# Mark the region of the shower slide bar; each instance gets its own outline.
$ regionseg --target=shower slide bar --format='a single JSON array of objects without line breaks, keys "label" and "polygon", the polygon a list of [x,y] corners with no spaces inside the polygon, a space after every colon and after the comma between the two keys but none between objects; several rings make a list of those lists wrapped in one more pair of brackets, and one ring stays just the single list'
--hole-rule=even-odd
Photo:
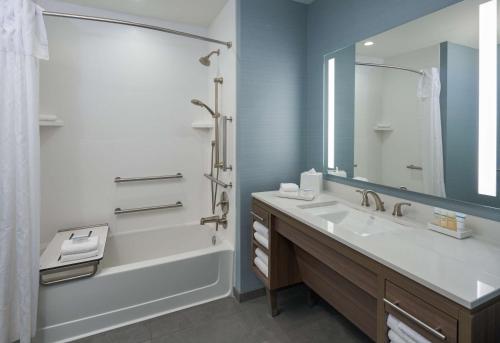
[{"label": "shower slide bar", "polygon": [[232,165],[228,165],[227,160],[227,121],[232,122],[232,117],[228,116],[223,116],[222,119],[223,142],[222,153],[223,157],[222,158],[223,162],[222,163],[222,169],[223,171],[232,170]]},{"label": "shower slide bar", "polygon": [[143,28],[172,34],[213,43],[225,45],[228,49],[232,47],[232,42],[228,42],[215,39],[203,36],[180,31],[162,27],[152,25],[144,24],[136,22],[102,17],[97,17],[84,15],[47,11],[43,11],[43,15],[47,16],[65,18],[93,21],[110,23]]},{"label": "shower slide bar", "polygon": [[180,201],[178,201],[174,204],[170,204],[164,205],[154,206],[135,208],[123,209],[119,208],[115,208],[114,213],[116,215],[132,213],[148,211],[159,210],[175,208],[183,207],[183,203]]},{"label": "shower slide bar", "polygon": [[182,173],[176,173],[178,174],[170,175],[151,176],[145,177],[132,177],[128,178],[116,177],[114,180],[115,183],[136,182],[139,181],[152,181],[161,180],[174,179],[178,179],[183,178],[183,177]]},{"label": "shower slide bar", "polygon": [[209,174],[205,173],[204,176],[213,182],[214,182],[224,188],[230,188],[232,187],[232,183],[227,184],[217,179]]}]

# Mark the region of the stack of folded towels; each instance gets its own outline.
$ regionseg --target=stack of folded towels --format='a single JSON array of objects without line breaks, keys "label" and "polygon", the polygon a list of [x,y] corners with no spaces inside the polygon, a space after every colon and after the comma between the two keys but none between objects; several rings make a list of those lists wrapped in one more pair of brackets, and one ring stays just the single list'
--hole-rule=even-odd
[{"label": "stack of folded towels", "polygon": [[60,261],[64,263],[64,262],[75,261],[90,258],[98,255],[99,249],[99,236],[93,236],[89,235],[87,236],[73,237],[69,239],[63,241],[61,248],[61,257]]},{"label": "stack of folded towels", "polygon": [[[269,247],[269,229],[259,222],[255,221],[253,224],[254,232],[254,239],[258,242],[264,247],[268,249]],[[268,256],[261,248],[256,248],[255,253],[254,264],[267,278],[269,273],[268,269]]]},{"label": "stack of folded towels", "polygon": [[431,343],[431,341],[427,339],[396,318],[389,314],[387,321],[387,325],[389,329],[388,333],[388,337],[390,342],[399,343]]}]

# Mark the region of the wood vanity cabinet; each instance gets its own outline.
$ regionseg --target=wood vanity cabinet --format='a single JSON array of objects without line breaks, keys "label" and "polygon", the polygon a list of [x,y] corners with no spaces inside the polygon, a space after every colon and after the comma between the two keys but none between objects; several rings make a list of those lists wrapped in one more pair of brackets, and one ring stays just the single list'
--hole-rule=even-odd
[{"label": "wood vanity cabinet", "polygon": [[390,313],[432,342],[473,343],[485,342],[500,343],[500,299],[496,298],[472,310],[466,308],[362,254],[254,198],[252,202],[252,218],[259,221],[269,228],[269,250],[263,247],[252,238],[252,254],[258,246],[265,250],[269,258],[269,277],[265,277],[253,263],[254,257],[252,256],[252,268],[265,285],[272,315],[278,315],[276,296],[279,289],[302,282],[329,303],[374,341],[381,343],[388,342],[386,320]]}]

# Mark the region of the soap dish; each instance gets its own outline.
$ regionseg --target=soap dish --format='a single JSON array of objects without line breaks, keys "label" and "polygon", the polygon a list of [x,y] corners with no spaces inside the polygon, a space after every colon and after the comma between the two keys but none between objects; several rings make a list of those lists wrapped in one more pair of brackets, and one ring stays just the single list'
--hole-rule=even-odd
[{"label": "soap dish", "polygon": [[464,239],[472,236],[472,231],[470,230],[454,231],[449,229],[443,228],[437,225],[430,223],[428,223],[428,229],[434,231],[453,237],[457,239]]}]

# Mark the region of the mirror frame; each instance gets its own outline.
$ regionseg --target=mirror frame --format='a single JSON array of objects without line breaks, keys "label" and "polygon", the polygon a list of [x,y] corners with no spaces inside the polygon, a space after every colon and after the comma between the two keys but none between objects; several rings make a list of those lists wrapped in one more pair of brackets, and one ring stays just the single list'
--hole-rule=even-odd
[{"label": "mirror frame", "polygon": [[361,181],[350,178],[345,178],[328,174],[328,170],[327,166],[328,160],[328,60],[340,51],[358,43],[354,42],[332,52],[328,53],[323,56],[323,169],[324,179],[357,188],[373,190],[382,194],[420,203],[430,206],[438,207],[468,214],[469,215],[480,217],[496,221],[500,221],[500,208],[492,207],[475,203],[441,197],[397,188],[374,183]]}]

